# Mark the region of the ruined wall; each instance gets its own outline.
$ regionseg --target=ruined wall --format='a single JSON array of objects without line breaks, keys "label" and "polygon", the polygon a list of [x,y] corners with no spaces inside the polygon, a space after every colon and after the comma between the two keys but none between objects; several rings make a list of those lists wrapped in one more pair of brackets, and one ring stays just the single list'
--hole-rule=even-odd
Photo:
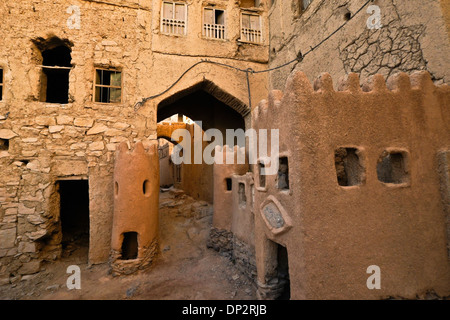
[{"label": "ruined wall", "polygon": [[[335,82],[338,91],[333,90],[333,82],[329,74],[324,74],[314,82],[314,89],[305,74],[298,72],[289,77],[284,93],[274,90],[258,107],[252,115],[255,128],[280,129],[280,156],[288,158],[289,188],[281,190],[277,181],[279,175],[267,176],[265,188],[260,186],[258,169],[254,170],[256,191],[255,200],[256,256],[260,297],[273,297],[277,279],[277,258],[274,243],[287,248],[289,267],[291,299],[348,299],[421,298],[431,289],[440,297],[450,295],[450,266],[447,254],[447,241],[445,205],[448,199],[445,187],[448,182],[444,151],[450,148],[449,106],[450,91],[448,86],[435,87],[428,72],[418,72],[409,77],[403,73],[391,78],[386,85],[384,77],[378,74],[361,85],[356,73]],[[365,283],[370,275],[365,272],[372,264],[381,268],[381,289],[369,290]]]},{"label": "ruined wall", "polygon": [[[173,178],[174,172],[173,164],[170,157],[173,147],[174,146],[168,143],[169,142],[165,142],[158,147],[159,158],[160,164],[160,187],[166,188],[172,186],[174,182]],[[166,140],[161,140],[164,141]]]},{"label": "ruined wall", "polygon": [[233,248],[232,259],[240,271],[255,281],[257,272],[256,268],[255,249],[255,225],[253,205],[254,187],[253,174],[249,172],[243,175],[232,175],[232,204],[231,231],[233,234]]},{"label": "ruined wall", "polygon": [[[283,89],[285,80],[293,69],[302,71],[310,78],[315,78],[323,72],[329,72],[335,79],[351,72],[358,73],[362,81],[371,75],[378,74],[388,77],[397,72],[411,73],[418,70],[427,70],[432,76],[433,81],[437,83],[449,82],[450,63],[446,56],[450,48],[448,28],[448,12],[445,8],[445,1],[426,0],[420,1],[377,0],[372,2],[348,22],[348,24],[311,53],[300,63],[294,63],[287,67],[272,73],[270,82],[273,89]],[[301,0],[276,1],[269,13],[270,27],[270,66],[275,67],[296,58],[299,52],[305,53],[333,32],[358,10],[364,2],[349,0],[326,1],[322,0],[313,0],[306,10],[302,11],[299,5]],[[367,20],[373,14],[365,12],[369,5],[378,5],[380,9],[382,29],[368,29]]]},{"label": "ruined wall", "polygon": [[[267,62],[266,45],[236,44],[231,38],[224,41],[203,40],[198,33],[189,32],[186,37],[160,35],[160,1],[143,0],[109,1],[81,0],[55,2],[44,0],[32,2],[22,0],[18,1],[3,1],[0,5],[0,14],[3,18],[0,33],[3,45],[0,50],[0,66],[4,72],[3,98],[0,102],[0,139],[8,140],[8,150],[0,150],[0,219],[0,273],[5,281],[11,276],[38,272],[41,261],[59,258],[61,251],[61,234],[57,181],[63,179],[89,179],[90,238],[89,263],[102,263],[108,260],[110,248],[113,207],[113,173],[114,153],[119,143],[127,142],[130,147],[140,140],[147,149],[156,136],[157,105],[163,99],[206,79],[211,81],[241,101],[249,101],[246,80],[240,72],[215,65],[202,65],[189,73],[178,84],[157,99],[149,101],[139,109],[133,107],[142,98],[164,91],[180,76],[181,72],[205,56],[243,68],[264,68]],[[40,49],[54,36],[71,48],[71,69],[69,75],[69,95],[67,104],[41,102],[45,81],[41,67],[43,59]],[[122,98],[120,103],[93,103],[95,68],[114,68],[122,72]],[[258,81],[252,81],[252,97],[255,102],[265,95],[267,80],[261,75]],[[201,15],[200,1],[190,1],[189,20],[193,27]],[[80,9],[79,28],[75,26],[74,9],[67,11],[74,5]],[[231,52],[238,47],[241,53]]]},{"label": "ruined wall", "polygon": [[[234,214],[233,207],[233,194],[237,191],[232,187],[237,187],[232,180],[232,175],[243,175],[250,169],[245,157],[245,149],[236,146],[232,148],[226,145],[223,147],[217,146],[215,150],[215,161],[213,167],[213,187],[214,191],[213,196],[214,210],[213,221],[208,246],[213,248],[218,251],[229,252],[231,253],[233,249],[233,242],[232,223]],[[233,163],[227,163],[227,156]]]},{"label": "ruined wall", "polygon": [[[214,206],[213,225],[211,229],[208,241],[207,246],[230,258],[238,269],[251,280],[255,282],[257,274],[255,252],[255,230],[254,207],[254,187],[253,174],[247,171],[249,165],[222,165],[214,164],[215,180],[214,187]],[[229,181],[224,181],[227,177]]]}]

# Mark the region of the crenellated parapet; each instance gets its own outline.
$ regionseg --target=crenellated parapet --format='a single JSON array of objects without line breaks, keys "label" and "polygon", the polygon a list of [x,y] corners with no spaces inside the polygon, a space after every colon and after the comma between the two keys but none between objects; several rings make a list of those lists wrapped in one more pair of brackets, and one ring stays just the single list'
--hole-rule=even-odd
[{"label": "crenellated parapet", "polygon": [[[445,157],[450,149],[450,87],[446,85],[436,86],[427,72],[421,71],[410,75],[403,73],[393,75],[387,82],[382,75],[376,75],[361,83],[357,74],[350,74],[334,84],[330,75],[325,73],[312,82],[301,72],[293,73],[288,79],[284,91],[274,91],[252,111],[252,128],[257,129],[279,129],[280,144],[277,156],[280,168],[277,174],[262,177],[260,161],[254,168],[255,194],[255,242],[258,273],[259,297],[274,297],[279,292],[280,274],[277,270],[277,249],[286,248],[289,261],[291,297],[295,299],[334,298],[362,298],[377,299],[391,296],[412,298],[425,294],[431,287],[440,297],[450,294],[449,279],[450,272],[447,251],[448,210],[446,192],[449,184]],[[381,290],[368,290],[366,268],[376,264],[386,276],[382,281]]]}]

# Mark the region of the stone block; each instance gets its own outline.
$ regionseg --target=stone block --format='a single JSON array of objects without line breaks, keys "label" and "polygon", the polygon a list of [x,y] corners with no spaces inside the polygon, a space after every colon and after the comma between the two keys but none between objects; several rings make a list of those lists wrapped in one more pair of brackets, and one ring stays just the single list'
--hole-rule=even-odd
[{"label": "stone block", "polygon": [[12,229],[0,230],[0,249],[6,249],[14,247],[15,242],[16,238],[16,229],[14,228],[10,228]]},{"label": "stone block", "polygon": [[96,125],[87,131],[86,135],[93,135],[105,132],[106,131],[109,129],[106,125],[102,124],[96,124]]},{"label": "stone block", "polygon": [[34,253],[37,251],[36,247],[36,243],[32,242],[22,242],[24,241],[20,242],[18,248],[19,252],[24,253]]},{"label": "stone block", "polygon": [[75,118],[74,123],[75,126],[80,127],[92,127],[93,125],[94,120],[93,119],[85,118]]},{"label": "stone block", "polygon": [[37,116],[35,119],[36,124],[43,126],[52,126],[56,124],[56,121],[54,117],[42,116]]},{"label": "stone block", "polygon": [[20,214],[25,215],[34,214],[35,212],[35,208],[30,208],[26,207],[23,203],[19,203],[18,212]]},{"label": "stone block", "polygon": [[64,126],[60,125],[55,125],[53,126],[49,126],[49,132],[52,133],[56,133],[62,131],[64,128]]},{"label": "stone block", "polygon": [[73,124],[74,118],[69,116],[63,115],[61,115],[56,118],[57,125],[69,125]]},{"label": "stone block", "polygon": [[94,142],[89,145],[89,150],[94,151],[99,151],[104,150],[105,146],[103,142],[104,141],[96,141],[98,142]]},{"label": "stone block", "polygon": [[55,161],[53,164],[52,169],[55,174],[59,176],[81,175],[85,175],[88,173],[87,166],[85,161],[71,160],[58,160],[60,161]]},{"label": "stone block", "polygon": [[18,135],[11,130],[7,129],[0,129],[0,138],[3,139],[10,139],[16,136]]},{"label": "stone block", "polygon": [[31,261],[23,264],[22,267],[19,268],[18,273],[21,275],[35,274],[35,273],[39,272],[41,265],[41,261],[37,260],[33,261]]}]

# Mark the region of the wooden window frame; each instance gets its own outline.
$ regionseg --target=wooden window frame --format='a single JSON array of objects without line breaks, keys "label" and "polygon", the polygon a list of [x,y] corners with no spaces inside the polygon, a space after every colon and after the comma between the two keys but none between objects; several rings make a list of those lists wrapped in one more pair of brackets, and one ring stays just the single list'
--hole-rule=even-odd
[{"label": "wooden window frame", "polygon": [[[93,101],[94,103],[110,105],[117,105],[122,103],[123,97],[123,73],[122,69],[113,67],[109,68],[100,67],[96,67],[94,68],[93,95]],[[120,86],[105,85],[99,84],[96,83],[97,77],[97,72],[98,70],[107,71],[114,71],[120,73],[121,73],[121,82]],[[106,102],[96,101],[96,88],[98,87],[103,88],[107,88],[120,89],[120,101],[118,102]]]},{"label": "wooden window frame", "polygon": [[[241,11],[240,18],[240,37],[239,41],[241,42],[259,45],[265,44],[264,43],[263,22],[261,15],[261,14],[256,13],[248,11]],[[259,30],[247,28],[250,30],[260,32],[259,38],[260,36],[260,41],[254,41],[246,40],[246,37],[244,37],[243,24],[243,16],[257,16],[259,19],[259,26],[260,26]]]},{"label": "wooden window frame", "polygon": [[[162,1],[161,4],[161,10],[160,27],[160,31],[162,34],[176,36],[185,36],[187,35],[188,23],[188,8],[187,3],[183,2],[175,1]],[[184,15],[185,13],[184,20],[184,31],[183,33],[179,33],[171,32],[164,31],[164,6],[167,2],[167,4],[172,4],[174,9],[175,9],[176,5],[183,5],[184,7]],[[168,20],[176,20],[174,16],[173,17],[173,18]],[[175,15],[176,10],[173,10],[173,11]]]},{"label": "wooden window frame", "polygon": [[[202,31],[202,35],[205,39],[216,40],[227,40],[227,18],[226,11],[227,10],[218,8],[210,7],[205,7],[203,8],[202,21],[203,21],[202,26],[203,26]],[[222,11],[224,16],[224,21],[223,25],[219,24],[216,23],[217,21],[213,21],[216,22],[210,25],[205,23],[205,10],[212,10],[214,19],[215,19],[216,15],[215,14],[216,10]],[[204,27],[208,25],[211,26],[213,30],[208,30],[214,33],[215,33],[216,26],[223,26],[223,37],[215,37],[209,36],[205,33],[207,33]]]}]

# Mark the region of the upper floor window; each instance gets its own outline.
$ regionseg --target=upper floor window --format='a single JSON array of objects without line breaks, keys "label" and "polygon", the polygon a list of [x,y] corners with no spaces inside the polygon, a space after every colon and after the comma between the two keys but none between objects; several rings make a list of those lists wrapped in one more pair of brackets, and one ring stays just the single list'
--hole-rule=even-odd
[{"label": "upper floor window", "polygon": [[3,98],[3,70],[4,69],[0,68],[0,102]]},{"label": "upper floor window", "polygon": [[207,38],[218,39],[225,39],[226,28],[225,25],[225,12],[226,11],[212,8],[204,8],[203,34],[203,36]]},{"label": "upper floor window", "polygon": [[67,104],[69,99],[69,73],[72,68],[71,61],[71,49],[65,45],[60,45],[54,48],[42,51],[43,62],[41,80],[41,91],[40,100],[44,102],[53,103]]},{"label": "upper floor window", "polygon": [[113,69],[96,69],[95,76],[95,84],[94,101],[102,103],[120,103],[122,95],[122,74],[119,70]]},{"label": "upper floor window", "polygon": [[163,33],[181,35],[185,35],[187,27],[187,7],[185,3],[164,1],[162,7],[161,30]]},{"label": "upper floor window", "polygon": [[261,16],[253,13],[243,12],[241,15],[241,41],[249,42],[254,43],[262,43],[263,41],[261,21]]}]

